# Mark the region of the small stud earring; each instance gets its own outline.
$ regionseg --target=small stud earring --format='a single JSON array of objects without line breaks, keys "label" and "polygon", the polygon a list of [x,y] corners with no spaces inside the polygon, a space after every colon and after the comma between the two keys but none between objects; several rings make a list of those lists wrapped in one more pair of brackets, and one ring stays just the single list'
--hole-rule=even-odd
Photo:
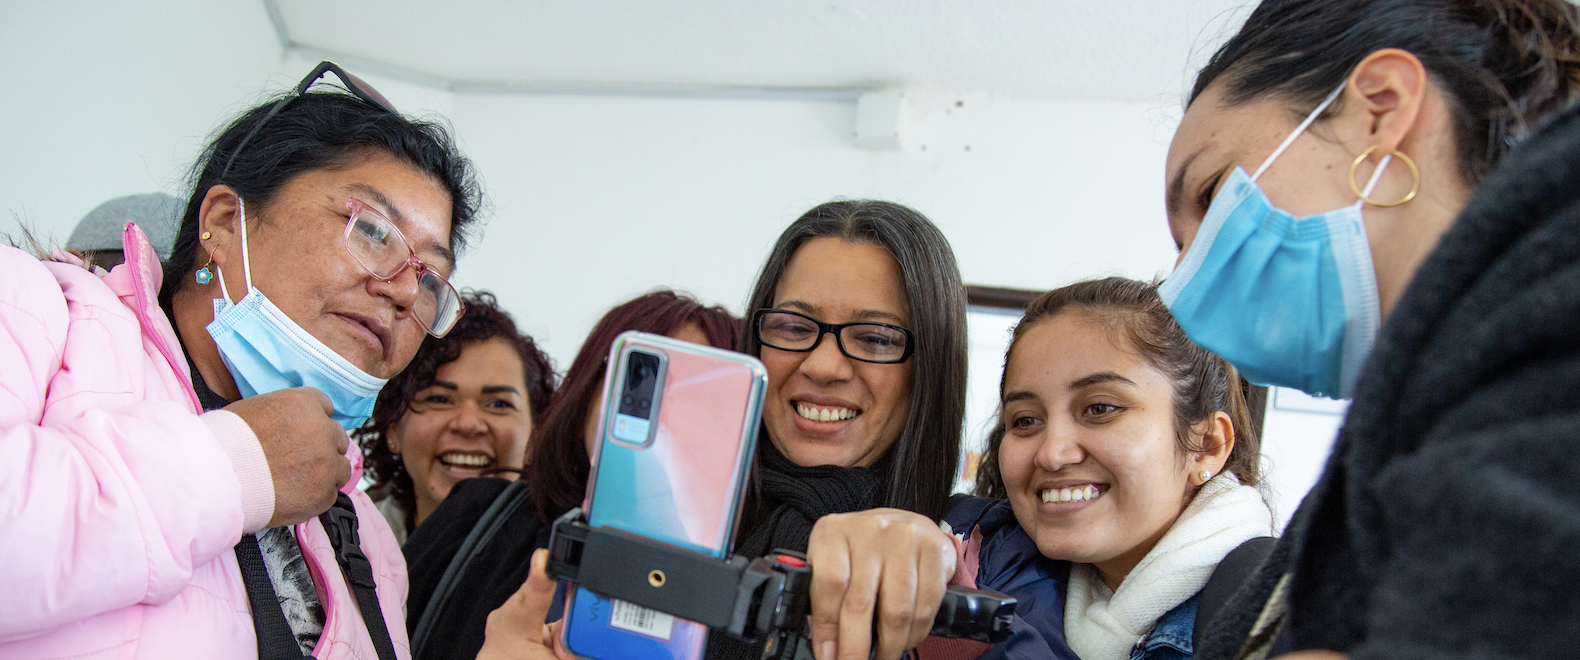
[{"label": "small stud earring", "polygon": [[1212,478],[1212,473],[1206,470],[1202,470],[1200,474],[1201,478],[1204,483],[1208,481]]},{"label": "small stud earring", "polygon": [[211,237],[211,232],[206,231],[201,234],[200,239],[203,240],[209,240]]}]

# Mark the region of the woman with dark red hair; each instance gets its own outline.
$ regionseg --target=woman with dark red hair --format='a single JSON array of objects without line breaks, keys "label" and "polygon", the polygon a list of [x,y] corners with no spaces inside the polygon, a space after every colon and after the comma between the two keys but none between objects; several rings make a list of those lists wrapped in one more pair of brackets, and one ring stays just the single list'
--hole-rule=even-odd
[{"label": "woman with dark red hair", "polygon": [[484,629],[489,613],[502,605],[527,579],[532,550],[547,546],[550,521],[581,503],[586,491],[598,398],[602,390],[607,355],[617,335],[632,329],[731,350],[738,344],[741,322],[722,307],[705,307],[692,297],[661,289],[617,306],[602,318],[585,341],[533,433],[521,479],[515,482],[493,478],[472,479],[456,484],[426,524],[416,530],[404,548],[409,570],[408,628],[411,632],[413,659],[475,658],[484,643]]}]

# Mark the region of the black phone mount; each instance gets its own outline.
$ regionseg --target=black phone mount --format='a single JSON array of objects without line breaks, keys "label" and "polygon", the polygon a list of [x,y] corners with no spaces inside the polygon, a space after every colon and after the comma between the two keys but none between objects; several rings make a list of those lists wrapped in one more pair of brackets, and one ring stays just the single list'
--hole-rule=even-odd
[{"label": "black phone mount", "polygon": [[[572,582],[597,594],[700,623],[752,643],[768,639],[764,657],[779,660],[812,660],[814,654],[806,635],[811,573],[804,554],[778,550],[769,556],[753,559],[736,556],[725,560],[616,529],[589,527],[578,507],[561,516],[552,527],[547,575]],[[929,635],[996,643],[1008,637],[1017,600],[997,592],[950,586],[940,606]]]}]

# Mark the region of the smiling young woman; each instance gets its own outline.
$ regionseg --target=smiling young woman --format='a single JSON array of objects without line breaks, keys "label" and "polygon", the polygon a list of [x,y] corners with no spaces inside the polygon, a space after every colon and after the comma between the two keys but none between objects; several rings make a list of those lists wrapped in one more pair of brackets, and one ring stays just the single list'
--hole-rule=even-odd
[{"label": "smiling young woman", "polygon": [[[816,524],[808,553],[813,567],[812,636],[821,657],[865,655],[870,644],[879,658],[894,658],[923,641],[945,587],[953,583],[1003,592],[1033,606],[1018,610],[1010,638],[991,648],[935,650],[955,657],[1020,657],[1110,660],[1138,657],[1150,659],[1188,657],[1200,592],[1219,561],[1247,540],[1271,535],[1274,518],[1256,489],[1259,453],[1238,373],[1230,365],[1190,342],[1148,283],[1112,278],[1069,285],[1033,300],[1016,329],[1006,361],[1002,395],[1004,433],[993,436],[978,485],[998,499],[961,497],[944,518],[955,538],[930,519],[895,509],[826,516]],[[866,623],[879,610],[878,626]]]},{"label": "smiling young woman", "polygon": [[[1074,284],[1049,292],[1032,303],[1015,329],[1001,385],[1003,437],[995,437],[984,459],[999,469],[984,475],[986,490],[1006,496],[1018,528],[988,529],[978,573],[1000,574],[1005,546],[1029,539],[1044,558],[1074,562],[1061,623],[1069,645],[1084,660],[1125,660],[1139,647],[1143,658],[1189,657],[1200,591],[1219,562],[1242,543],[1272,534],[1273,517],[1257,490],[1259,450],[1238,374],[1229,364],[1192,343],[1171,317],[1151,284],[1111,277]],[[964,529],[978,526],[975,521],[959,521]]]},{"label": "smiling young woman", "polygon": [[428,339],[405,369],[381,391],[369,421],[358,433],[374,484],[369,488],[400,542],[435,510],[459,480],[495,473],[511,478],[523,468],[529,438],[554,392],[555,376],[549,359],[528,336],[521,334],[509,314],[498,307],[493,295],[485,291],[463,294],[466,313],[445,337]]}]

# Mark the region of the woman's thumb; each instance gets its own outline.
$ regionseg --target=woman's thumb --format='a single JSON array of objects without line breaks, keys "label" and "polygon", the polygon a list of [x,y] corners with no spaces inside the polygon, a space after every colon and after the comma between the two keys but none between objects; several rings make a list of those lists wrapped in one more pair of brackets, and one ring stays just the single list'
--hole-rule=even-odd
[{"label": "woman's thumb", "polygon": [[556,588],[556,582],[545,573],[548,556],[548,549],[539,549],[533,552],[530,562],[530,570],[528,578],[512,598],[519,601],[519,608],[513,608],[522,613],[522,621],[535,628],[543,625],[551,605]]}]

